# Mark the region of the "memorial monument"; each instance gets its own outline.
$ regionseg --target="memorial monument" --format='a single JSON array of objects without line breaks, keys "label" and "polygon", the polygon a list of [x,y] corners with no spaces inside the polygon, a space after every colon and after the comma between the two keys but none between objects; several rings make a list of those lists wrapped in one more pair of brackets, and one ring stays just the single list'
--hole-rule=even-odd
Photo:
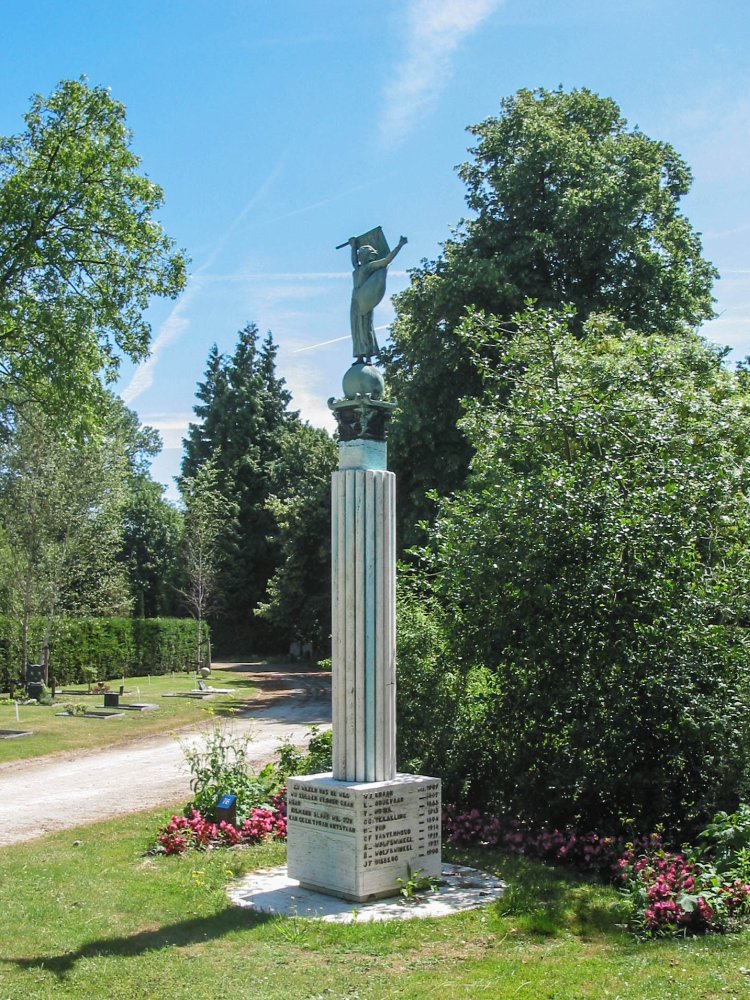
[{"label": "memorial monument", "polygon": [[340,245],[352,247],[353,285],[350,316],[354,363],[343,377],[343,397],[328,400],[338,425],[339,469],[332,475],[332,604],[333,772],[288,779],[288,875],[305,887],[357,901],[399,894],[398,882],[419,870],[425,876],[441,875],[441,814],[439,779],[396,772],[395,475],[387,470],[387,429],[396,403],[384,400],[384,379],[371,360],[378,352],[372,313],[384,295],[388,267],[407,240],[403,237],[391,252],[380,227]]}]

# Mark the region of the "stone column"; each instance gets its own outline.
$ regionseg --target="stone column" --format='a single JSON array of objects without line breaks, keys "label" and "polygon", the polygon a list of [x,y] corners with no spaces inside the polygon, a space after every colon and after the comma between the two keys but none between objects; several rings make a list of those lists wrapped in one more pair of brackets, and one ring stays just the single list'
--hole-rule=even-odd
[{"label": "stone column", "polygon": [[396,776],[395,710],[395,476],[386,470],[386,443],[382,441],[352,441],[339,443],[340,468],[332,478],[332,547],[333,773],[335,779],[360,782],[386,781]]},{"label": "stone column", "polygon": [[438,876],[441,870],[440,837],[441,792],[438,778],[396,773],[395,476],[386,469],[387,426],[395,404],[383,400],[383,379],[372,366],[357,363],[344,375],[344,398],[328,401],[337,418],[339,437],[339,470],[332,476],[332,567],[333,773],[289,778],[287,788],[288,826],[287,872],[303,886],[357,901],[399,894],[398,879],[407,878],[409,871]]}]

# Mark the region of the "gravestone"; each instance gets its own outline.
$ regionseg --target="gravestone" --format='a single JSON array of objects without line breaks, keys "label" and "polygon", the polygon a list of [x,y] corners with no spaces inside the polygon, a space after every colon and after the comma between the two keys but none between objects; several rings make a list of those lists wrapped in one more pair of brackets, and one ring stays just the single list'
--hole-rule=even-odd
[{"label": "gravestone", "polygon": [[37,699],[42,696],[44,689],[44,666],[41,664],[34,664],[28,663],[26,670],[26,692],[29,698]]},{"label": "gravestone", "polygon": [[[353,299],[352,332],[356,360],[343,378],[343,397],[328,401],[338,424],[339,469],[332,476],[332,626],[333,772],[287,780],[288,875],[304,887],[359,901],[399,894],[398,879],[420,870],[425,877],[441,875],[440,827],[441,805],[440,781],[436,778],[398,773],[396,764],[395,475],[387,470],[387,429],[395,404],[385,400],[383,376],[360,351],[368,341],[363,335],[362,309],[355,315]],[[371,273],[387,267],[396,252],[389,253],[384,238],[378,244],[383,253],[367,245],[364,255],[358,238],[352,238],[353,259],[364,260]]]}]

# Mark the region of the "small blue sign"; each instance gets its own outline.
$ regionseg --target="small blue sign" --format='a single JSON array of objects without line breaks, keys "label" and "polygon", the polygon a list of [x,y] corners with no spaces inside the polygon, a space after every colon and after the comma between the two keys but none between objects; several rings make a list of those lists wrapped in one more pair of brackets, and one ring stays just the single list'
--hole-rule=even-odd
[{"label": "small blue sign", "polygon": [[226,794],[221,796],[217,802],[215,808],[225,810],[230,809],[236,801],[237,795]]}]

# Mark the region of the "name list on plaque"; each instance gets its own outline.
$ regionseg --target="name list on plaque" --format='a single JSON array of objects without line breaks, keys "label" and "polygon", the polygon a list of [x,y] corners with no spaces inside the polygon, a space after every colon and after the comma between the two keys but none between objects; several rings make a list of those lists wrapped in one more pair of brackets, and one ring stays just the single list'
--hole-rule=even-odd
[{"label": "name list on plaque", "polygon": [[397,877],[406,877],[408,867],[426,874],[440,875],[440,783],[438,779],[411,775],[399,775],[391,781],[359,784],[337,781],[328,775],[290,778],[287,792],[289,825],[297,834],[289,840],[288,874],[308,887],[325,888],[334,880],[336,890],[359,900],[393,892]]}]

